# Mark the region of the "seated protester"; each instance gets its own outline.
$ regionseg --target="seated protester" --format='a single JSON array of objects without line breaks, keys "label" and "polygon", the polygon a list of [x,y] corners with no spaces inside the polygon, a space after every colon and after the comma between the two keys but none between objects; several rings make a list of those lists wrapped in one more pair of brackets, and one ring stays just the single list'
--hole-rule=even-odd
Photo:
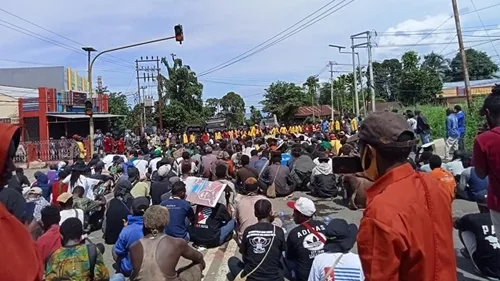
[{"label": "seated protester", "polygon": [[[313,162],[316,166],[320,164],[319,157],[320,156],[323,154],[326,154],[328,158],[329,153],[328,152],[325,148],[321,147],[319,147],[318,150],[318,157],[314,158]],[[330,164],[330,168],[332,165],[332,161],[330,157],[328,163]]]},{"label": "seated protester", "polygon": [[96,245],[92,244],[87,245],[82,241],[83,231],[83,225],[80,220],[73,218],[68,218],[60,227],[60,233],[62,237],[62,247],[55,251],[48,259],[45,270],[45,280],[50,281],[65,280],[100,281],[109,280],[109,272],[103,260],[103,255]]},{"label": "seated protester", "polygon": [[201,158],[201,170],[200,168],[201,177],[206,178],[210,178],[212,165],[217,161],[217,156],[213,153],[213,149],[211,146],[207,145],[204,150],[204,154]]},{"label": "seated protester", "polygon": [[79,209],[73,208],[74,199],[72,194],[68,192],[66,192],[62,194],[57,198],[57,202],[59,203],[60,209],[60,215],[61,219],[59,223],[61,225],[66,219],[73,218],[78,218],[81,222],[83,226],[85,223],[84,218],[84,214],[83,210]]},{"label": "seated protester", "polygon": [[331,160],[326,153],[321,153],[318,158],[319,164],[312,169],[311,178],[309,186],[313,196],[325,198],[333,197],[337,197],[338,190],[336,184],[335,176],[333,173]]},{"label": "seated protester", "polygon": [[150,195],[150,191],[149,186],[146,182],[142,181],[141,180],[141,175],[138,169],[134,167],[130,167],[127,169],[128,179],[132,185],[132,189],[129,193],[134,197],[132,198],[145,197],[149,197]]},{"label": "seated protester", "polygon": [[[432,155],[432,151],[423,151],[416,162],[417,162],[417,165],[419,165],[419,170],[423,172],[429,173],[433,170],[430,168],[429,161],[430,159],[433,154]],[[441,168],[446,169],[447,169],[447,165],[444,163],[442,163]]]},{"label": "seated protester", "polygon": [[30,181],[28,179],[24,174],[24,172],[23,168],[16,168],[15,173],[10,179],[8,182],[8,188],[10,188],[14,189],[20,193],[23,194],[23,188],[26,187],[30,187],[31,185]]},{"label": "seated protester", "polygon": [[59,209],[55,206],[50,206],[50,205],[42,209],[41,214],[41,220],[43,227],[43,234],[37,239],[36,244],[41,254],[41,259],[46,262],[47,260],[53,252],[62,247],[61,243],[60,226],[59,227],[60,216]]},{"label": "seated protester", "polygon": [[[152,177],[150,188],[150,194],[152,201],[152,205],[157,205],[162,202],[161,197],[164,194],[170,192],[171,186],[170,182],[167,176],[170,170],[170,168],[166,165],[161,165],[157,170],[154,177]],[[163,164],[162,162],[158,162],[158,164]]]},{"label": "seated protester", "polygon": [[446,190],[450,196],[451,200],[453,200],[455,196],[455,192],[456,182],[454,176],[448,171],[442,168],[441,169],[442,162],[441,158],[437,155],[432,155],[429,160],[429,164],[431,169],[430,175],[432,176],[442,183],[442,185]]},{"label": "seated protester", "polygon": [[[205,263],[203,259],[203,254],[190,247],[188,243],[182,239],[174,238],[164,234],[165,228],[169,223],[169,213],[167,208],[158,205],[154,205],[147,209],[143,217],[144,221],[143,231],[145,236],[129,248],[131,263],[133,267],[131,281],[180,280],[201,281],[202,275],[202,271],[205,267]],[[176,269],[179,261],[180,257],[192,261],[190,265]]]},{"label": "seated protester", "polygon": [[[236,220],[237,224],[237,230],[238,244],[240,244],[243,238],[243,234],[246,228],[257,223],[258,221],[254,214],[251,213],[247,210],[251,210],[254,206],[256,202],[263,199],[267,200],[267,197],[263,196],[258,193],[259,187],[257,179],[253,177],[249,177],[245,182],[243,186],[244,194],[240,198],[235,204],[235,212],[234,216]],[[274,224],[281,227],[282,223],[279,219],[276,219],[271,222]]]},{"label": "seated protester", "polygon": [[462,150],[458,150],[454,151],[452,160],[450,162],[446,163],[446,170],[447,170],[453,175],[461,175],[461,174],[464,169],[463,163],[462,161],[464,154],[467,154]]},{"label": "seated protester", "polygon": [[366,191],[372,186],[374,182],[369,179],[364,172],[357,172],[359,173],[344,175],[343,178],[343,186],[346,192],[344,202],[348,207],[349,209],[353,210],[364,209],[366,206]]},{"label": "seated protester", "polygon": [[192,160],[188,151],[184,151],[183,153],[182,151],[182,160],[179,161],[178,170],[178,174],[180,174],[182,173],[181,168],[183,164],[189,164],[191,168],[189,172],[193,175],[197,174],[198,170],[198,168],[195,162],[195,161]]},{"label": "seated protester", "polygon": [[107,174],[103,174],[103,171],[105,166],[104,162],[100,161],[96,163],[93,170],[94,170],[93,174],[90,177],[90,178],[99,180],[102,182],[106,182],[113,179],[113,178],[111,175]]},{"label": "seated protester", "polygon": [[106,212],[104,216],[103,231],[104,235],[103,236],[105,243],[110,245],[115,244],[126,222],[127,218],[130,213],[131,208],[133,199],[129,191],[132,189],[131,183],[127,180],[119,180],[116,185],[114,191],[114,198],[109,201],[106,208]]},{"label": "seated protester", "polygon": [[160,150],[154,150],[151,154],[151,158],[153,158],[149,161],[148,168],[149,170],[150,168],[151,173],[154,173],[159,168],[158,164],[162,159],[162,154]]},{"label": "seated protester", "polygon": [[318,255],[324,252],[324,244],[326,241],[325,230],[326,232],[326,226],[322,221],[314,220],[313,217],[316,211],[313,201],[305,197],[301,197],[294,202],[288,202],[287,205],[294,210],[293,213],[294,222],[299,225],[289,232],[287,240],[286,254],[285,263],[290,274],[293,280],[302,281],[307,280],[309,275],[314,258]]},{"label": "seated protester", "polygon": [[63,193],[68,191],[68,185],[64,183],[62,179],[66,178],[69,174],[67,171],[63,170],[62,169],[59,173],[57,180],[51,185],[51,199],[50,203],[53,204],[57,205],[57,197]]},{"label": "seated protester", "polygon": [[51,183],[50,183],[46,174],[40,171],[36,171],[38,172],[35,172],[34,176],[36,180],[33,184],[33,187],[38,187],[42,189],[42,196],[48,201],[50,200],[51,188]]},{"label": "seated protester", "polygon": [[84,214],[88,214],[90,212],[95,210],[104,205],[105,205],[105,201],[95,200],[91,200],[85,197],[84,196],[84,188],[81,186],[77,186],[73,188],[73,206],[74,208],[83,210]]},{"label": "seated protester", "polygon": [[132,161],[130,161],[133,166],[138,169],[139,173],[141,179],[146,179],[146,175],[148,167],[149,162],[147,160],[143,159],[143,156],[142,156],[138,159],[136,159]]},{"label": "seated protester", "polygon": [[286,245],[284,232],[282,228],[272,224],[274,219],[271,201],[264,199],[260,199],[254,203],[254,215],[257,219],[257,223],[250,226],[245,229],[240,247],[240,252],[242,256],[242,260],[234,256],[228,259],[228,267],[233,278],[239,277],[248,280],[284,280],[284,274],[281,260],[282,254],[285,250]]},{"label": "seated protester", "polygon": [[324,246],[324,253],[320,254],[315,257],[309,274],[308,281],[315,281],[334,280],[337,278],[344,280],[362,281],[364,278],[363,270],[359,256],[351,251],[356,241],[358,229],[355,224],[349,224],[343,219],[333,219],[327,226],[325,231],[326,239]]},{"label": "seated protester", "polygon": [[263,150],[261,154],[260,159],[256,161],[253,165],[259,173],[262,173],[264,169],[268,166],[269,162],[270,151],[266,149],[267,150]]},{"label": "seated protester", "polygon": [[169,209],[170,219],[169,223],[165,229],[165,233],[170,236],[183,239],[189,242],[190,238],[187,226],[195,222],[195,215],[190,203],[185,200],[186,196],[186,187],[184,182],[178,181],[172,185],[172,197],[162,202],[161,201],[161,206],[167,207]]},{"label": "seated protester", "polygon": [[259,172],[253,167],[249,166],[250,161],[250,157],[247,155],[243,154],[240,159],[241,168],[238,169],[236,173],[236,187],[237,185],[241,191],[244,182],[249,178],[253,177],[254,178],[258,178],[259,174]]},{"label": "seated protester", "polygon": [[80,186],[84,187],[85,191],[85,196],[90,199],[95,200],[94,187],[100,183],[100,180],[92,179],[86,175],[89,170],[87,166],[82,160],[78,160],[71,168],[71,174],[63,180],[63,183],[68,184],[68,192],[72,192],[73,187]]},{"label": "seated protester", "polygon": [[190,232],[190,240],[198,247],[211,248],[220,246],[232,238],[232,233],[235,228],[236,224],[234,219],[232,219],[230,205],[225,206],[219,203],[218,202],[214,208],[210,207],[197,205],[195,214],[196,218],[195,223],[194,223]]},{"label": "seated protester", "polygon": [[257,167],[255,167],[255,163],[260,160],[260,159],[258,155],[258,151],[256,149],[252,149],[250,152],[250,157],[249,166],[254,168],[257,169]]},{"label": "seated protester", "polygon": [[307,186],[310,181],[313,168],[316,166],[312,159],[317,157],[318,153],[317,149],[310,147],[309,150],[311,151],[310,155],[304,154],[299,148],[293,149],[295,150],[291,152],[295,159],[292,166],[290,168],[291,174],[293,178],[297,183],[297,188],[307,189]]},{"label": "seated protester", "polygon": [[121,231],[117,241],[113,248],[115,260],[120,267],[119,272],[125,276],[130,277],[132,270],[132,266],[129,255],[129,249],[131,245],[143,237],[143,217],[144,213],[148,208],[150,203],[148,198],[144,197],[139,197],[132,200],[132,214],[127,217],[127,224]]},{"label": "seated protester", "polygon": [[460,177],[457,192],[457,196],[465,200],[480,203],[485,203],[489,181],[488,176],[483,179],[479,178],[474,167],[465,168]]},{"label": "seated protester", "polygon": [[183,181],[187,180],[187,178],[192,176],[192,165],[191,167],[190,163],[185,163],[180,166],[180,172],[181,170],[180,177],[181,181]]},{"label": "seated protester", "polygon": [[228,169],[227,165],[221,163],[217,163],[215,167],[215,180],[213,181],[219,182],[223,184],[226,184],[225,194],[230,196],[222,196],[220,197],[218,202],[226,206],[226,205],[231,204],[231,205],[234,203],[235,187],[234,183],[230,180],[228,180],[228,175],[227,177]]},{"label": "seated protester", "polygon": [[31,202],[35,204],[34,213],[33,211],[33,216],[36,221],[40,221],[41,219],[41,210],[47,206],[51,205],[50,204],[43,196],[42,198],[42,189],[38,187],[34,187],[29,190],[26,201],[29,203]]},{"label": "seated protester", "polygon": [[259,186],[265,193],[269,187],[274,184],[276,191],[276,196],[281,197],[288,196],[294,191],[295,187],[292,177],[290,175],[290,169],[286,166],[281,164],[281,154],[277,153],[271,157],[270,164],[262,173],[259,178]]},{"label": "seated protester", "polygon": [[454,226],[459,232],[460,239],[465,248],[461,250],[463,256],[471,260],[476,270],[483,275],[489,278],[500,279],[500,248],[495,233],[496,230],[492,223],[490,213],[478,213],[476,214],[468,214],[456,220]]}]

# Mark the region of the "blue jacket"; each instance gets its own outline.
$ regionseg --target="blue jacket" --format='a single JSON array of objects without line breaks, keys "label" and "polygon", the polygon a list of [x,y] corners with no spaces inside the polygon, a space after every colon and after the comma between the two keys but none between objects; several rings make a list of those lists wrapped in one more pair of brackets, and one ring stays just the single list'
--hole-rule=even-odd
[{"label": "blue jacket", "polygon": [[36,185],[34,186],[41,188],[42,190],[42,196],[48,201],[50,201],[50,196],[52,188],[51,187],[51,183],[50,183],[46,174],[42,172],[37,172],[35,175],[36,181]]},{"label": "blue jacket", "polygon": [[124,227],[120,233],[117,241],[114,247],[114,251],[120,260],[120,265],[121,273],[128,277],[129,277],[132,271],[132,267],[129,254],[129,247],[135,242],[142,238],[143,238],[143,216],[134,216],[130,215],[127,217],[128,225]]},{"label": "blue jacket", "polygon": [[458,124],[458,130],[461,136],[462,135],[465,133],[465,115],[463,111],[459,111],[461,112],[456,113],[456,116]]},{"label": "blue jacket", "polygon": [[455,138],[459,138],[460,136],[460,134],[458,128],[458,122],[457,118],[455,114],[451,114],[447,117],[446,122],[446,137]]}]

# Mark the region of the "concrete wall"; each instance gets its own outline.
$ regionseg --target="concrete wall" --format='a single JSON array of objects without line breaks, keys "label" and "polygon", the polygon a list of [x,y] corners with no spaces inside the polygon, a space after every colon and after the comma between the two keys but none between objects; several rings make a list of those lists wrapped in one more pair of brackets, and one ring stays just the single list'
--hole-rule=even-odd
[{"label": "concrete wall", "polygon": [[0,118],[13,118],[15,119],[19,117],[18,111],[18,107],[17,98],[12,97],[2,94],[0,94]]},{"label": "concrete wall", "polygon": [[54,67],[38,67],[16,68],[8,68],[0,69],[0,85],[5,85],[10,86],[32,88],[44,87],[53,88],[60,90],[65,90],[65,68],[62,66],[56,66]]}]

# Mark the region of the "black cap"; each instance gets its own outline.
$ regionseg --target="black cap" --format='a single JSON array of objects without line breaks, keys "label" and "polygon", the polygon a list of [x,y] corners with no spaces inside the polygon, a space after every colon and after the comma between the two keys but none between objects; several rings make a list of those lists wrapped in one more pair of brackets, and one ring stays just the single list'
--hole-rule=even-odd
[{"label": "black cap", "polygon": [[146,211],[150,204],[150,202],[148,198],[146,197],[138,197],[132,200],[132,210],[134,215],[142,215]]}]

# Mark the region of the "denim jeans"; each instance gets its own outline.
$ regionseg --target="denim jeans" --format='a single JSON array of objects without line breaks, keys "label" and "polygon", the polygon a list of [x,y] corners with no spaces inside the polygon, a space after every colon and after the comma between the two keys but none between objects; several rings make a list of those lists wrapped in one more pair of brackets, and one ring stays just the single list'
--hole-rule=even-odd
[{"label": "denim jeans", "polygon": [[228,235],[234,230],[236,225],[236,221],[233,219],[232,219],[225,225],[220,229],[220,241],[219,245],[222,245],[225,241]]},{"label": "denim jeans", "polygon": [[228,267],[231,275],[229,280],[234,280],[240,273],[244,268],[245,265],[239,258],[235,257],[230,257],[228,261]]},{"label": "denim jeans", "polygon": [[420,135],[419,133],[422,144],[425,144],[430,142],[430,133],[420,133]]}]

